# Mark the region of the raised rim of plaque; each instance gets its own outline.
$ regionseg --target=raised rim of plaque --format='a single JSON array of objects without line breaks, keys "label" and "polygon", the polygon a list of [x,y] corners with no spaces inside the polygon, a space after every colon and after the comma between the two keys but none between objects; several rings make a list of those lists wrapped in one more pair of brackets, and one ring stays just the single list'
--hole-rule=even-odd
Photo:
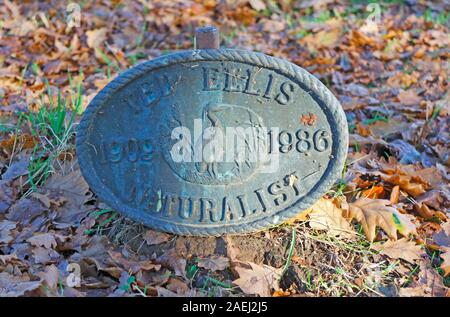
[{"label": "raised rim of plaque", "polygon": [[[302,68],[288,61],[266,55],[262,53],[235,49],[203,49],[199,50],[188,50],[165,55],[138,65],[124,72],[114,79],[95,96],[88,106],[80,122],[77,132],[76,146],[80,168],[85,179],[98,197],[112,208],[120,212],[126,216],[151,228],[177,234],[203,236],[218,236],[225,234],[241,233],[261,230],[278,224],[298,214],[312,205],[326,193],[341,174],[347,154],[348,144],[348,132],[346,116],[338,100],[322,82]],[[149,72],[175,64],[191,62],[204,62],[239,62],[268,69],[283,75],[295,82],[315,100],[324,112],[331,127],[332,137],[332,155],[324,173],[320,179],[313,187],[309,193],[292,204],[281,210],[260,219],[238,224],[186,224],[155,217],[145,217],[117,199],[114,195],[99,179],[89,157],[89,146],[88,141],[93,120],[100,108],[120,89],[132,81]]]}]

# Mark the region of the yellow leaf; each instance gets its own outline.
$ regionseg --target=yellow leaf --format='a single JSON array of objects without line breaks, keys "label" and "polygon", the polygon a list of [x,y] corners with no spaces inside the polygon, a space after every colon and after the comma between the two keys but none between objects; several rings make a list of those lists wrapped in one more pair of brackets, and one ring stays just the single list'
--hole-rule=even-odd
[{"label": "yellow leaf", "polygon": [[340,28],[333,28],[329,30],[322,30],[315,34],[310,34],[304,37],[301,42],[307,45],[309,50],[313,51],[317,51],[318,49],[325,48],[332,48],[336,46],[340,38],[341,30]]},{"label": "yellow leaf", "polygon": [[375,232],[377,226],[381,227],[392,240],[397,240],[397,232],[398,230],[404,237],[411,233],[416,235],[416,229],[409,216],[400,213],[396,208],[389,206],[390,202],[389,200],[377,199],[361,198],[353,203],[350,203],[346,215],[349,220],[354,219],[361,223],[364,232],[368,240],[373,241],[376,235]]},{"label": "yellow leaf", "polygon": [[300,222],[306,221],[308,220],[308,216],[312,211],[312,209],[310,207],[309,209],[299,212],[297,215],[285,221],[285,224],[292,225],[295,223]]},{"label": "yellow leaf", "polygon": [[349,237],[354,235],[354,232],[348,220],[343,217],[343,210],[335,205],[331,199],[321,198],[318,202],[311,207],[311,211],[309,214],[309,223],[312,228],[319,230],[327,230],[328,233],[334,236],[338,236]]},{"label": "yellow leaf", "polygon": [[105,40],[106,40],[106,36],[108,31],[107,28],[104,27],[102,28],[90,30],[86,32],[87,39],[87,43],[88,47],[92,48],[96,48],[102,45]]}]

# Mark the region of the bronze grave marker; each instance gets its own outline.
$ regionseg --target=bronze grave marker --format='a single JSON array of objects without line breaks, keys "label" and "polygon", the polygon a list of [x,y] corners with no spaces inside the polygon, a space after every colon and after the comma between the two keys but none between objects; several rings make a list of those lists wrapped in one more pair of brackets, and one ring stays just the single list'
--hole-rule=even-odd
[{"label": "bronze grave marker", "polygon": [[310,206],[332,186],[342,170],[348,146],[347,122],[340,104],[330,91],[316,78],[301,68],[287,61],[248,51],[215,48],[218,44],[214,29],[202,30],[205,34],[196,36],[200,49],[165,55],[137,66],[121,74],[103,89],[89,104],[78,129],[77,146],[80,167],[87,182],[99,198],[121,213],[152,228],[180,234],[199,235],[214,235],[253,231],[275,225],[295,215]]}]

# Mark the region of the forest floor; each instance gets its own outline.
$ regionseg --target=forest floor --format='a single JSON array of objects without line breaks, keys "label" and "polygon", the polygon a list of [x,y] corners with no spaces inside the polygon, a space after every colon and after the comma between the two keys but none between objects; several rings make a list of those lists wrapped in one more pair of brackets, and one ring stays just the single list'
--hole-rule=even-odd
[{"label": "forest floor", "polygon": [[[0,296],[387,296],[450,296],[449,145],[450,101],[448,83],[449,31],[449,1],[388,1],[367,6],[359,1],[176,0],[82,2],[78,27],[77,10],[57,1],[20,3],[4,0],[0,6]],[[223,47],[247,49],[286,59],[304,68],[317,77],[338,97],[346,113],[349,126],[350,144],[346,166],[341,178],[317,204],[285,224],[258,233],[210,238],[182,237],[150,230],[129,220],[96,199],[80,174],[75,149],[76,127],[90,100],[119,73],[139,63],[176,50],[193,48],[194,27],[206,24],[220,27]]]}]

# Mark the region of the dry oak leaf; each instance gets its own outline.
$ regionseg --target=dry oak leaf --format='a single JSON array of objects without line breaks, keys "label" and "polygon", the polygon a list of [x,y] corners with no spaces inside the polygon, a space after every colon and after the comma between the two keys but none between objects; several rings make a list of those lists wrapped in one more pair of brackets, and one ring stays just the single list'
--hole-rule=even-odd
[{"label": "dry oak leaf", "polygon": [[334,28],[330,30],[322,30],[314,34],[310,34],[306,36],[302,39],[302,44],[306,44],[309,50],[316,51],[322,48],[332,48],[336,46],[340,38],[341,32],[341,28]]},{"label": "dry oak leaf", "polygon": [[65,223],[78,224],[81,219],[87,215],[88,207],[84,204],[91,199],[92,195],[89,190],[89,187],[82,176],[79,168],[78,168],[64,175],[60,173],[56,173],[51,175],[42,189],[53,199],[57,198],[62,198],[64,202],[58,211],[58,215],[56,221]]},{"label": "dry oak leaf", "polygon": [[0,143],[0,148],[2,148],[5,152],[10,153],[15,149],[19,148],[26,149],[30,149],[34,147],[38,142],[39,141],[36,137],[32,136],[29,134],[22,134],[19,136],[13,135],[8,139],[3,139]]},{"label": "dry oak leaf", "polygon": [[361,32],[356,31],[352,31],[351,33],[350,40],[350,44],[353,46],[358,47],[367,45],[370,46],[375,46],[376,44],[375,39],[374,39],[371,37],[366,35]]},{"label": "dry oak leaf", "polygon": [[51,264],[51,265],[46,267],[44,272],[39,272],[38,275],[44,281],[47,286],[51,291],[55,291],[57,289],[59,278],[59,271],[57,267],[55,265]]},{"label": "dry oak leaf", "polygon": [[14,297],[23,296],[38,289],[42,285],[42,281],[31,281],[24,276],[18,277],[10,274],[6,272],[0,272],[0,297]]},{"label": "dry oak leaf", "polygon": [[[432,266],[428,260],[422,259],[420,263],[420,268],[417,282],[413,281],[412,288],[400,289],[399,296],[427,296],[440,297],[449,296],[450,292],[448,288],[443,284],[442,278]],[[422,295],[419,291],[423,291]]]},{"label": "dry oak leaf", "polygon": [[417,197],[421,195],[426,192],[426,191],[423,184],[417,183],[412,180],[411,176],[398,174],[390,175],[382,174],[381,176],[383,180],[390,183],[394,185],[399,185],[402,190],[403,190],[414,197]]},{"label": "dry oak leaf", "polygon": [[200,258],[197,263],[198,267],[204,268],[213,271],[220,271],[224,270],[230,266],[230,261],[228,258],[221,256],[215,255],[214,255],[204,258]]},{"label": "dry oak leaf", "polygon": [[184,295],[188,293],[189,293],[190,290],[187,284],[184,282],[178,279],[174,278],[170,278],[167,285],[166,284],[166,289],[167,289],[180,295]]},{"label": "dry oak leaf", "polygon": [[[443,247],[441,246],[446,247],[450,246],[450,221],[448,221],[442,224],[441,225],[441,230],[433,234],[433,242],[437,244],[438,246]],[[1,222],[0,224],[0,229],[1,227]]]},{"label": "dry oak leaf", "polygon": [[169,234],[152,230],[147,230],[144,235],[143,238],[147,244],[148,245],[156,245],[164,243],[168,241],[169,241],[172,236]]},{"label": "dry oak leaf", "polygon": [[157,296],[160,297],[192,297],[199,296],[196,291],[195,289],[190,289],[187,293],[179,294],[168,289],[160,286],[156,286],[155,288],[157,292]]},{"label": "dry oak leaf", "polygon": [[0,180],[0,214],[1,214],[7,211],[15,201],[17,195],[16,190],[12,188],[12,181],[10,181]]},{"label": "dry oak leaf", "polygon": [[17,201],[10,207],[6,216],[7,220],[18,222],[22,224],[26,224],[30,223],[37,217],[43,214],[47,209],[38,201],[34,199],[26,198],[23,197]]},{"label": "dry oak leaf", "polygon": [[406,91],[402,90],[397,97],[400,102],[405,105],[415,105],[420,103],[421,99],[414,90],[411,89]]},{"label": "dry oak leaf", "polygon": [[267,265],[258,265],[254,263],[248,262],[239,262],[239,266],[234,267],[239,276],[240,277],[232,282],[239,286],[244,293],[249,294],[253,294],[258,295],[262,297],[269,297],[272,293],[272,289],[276,291],[279,287],[278,281],[283,268],[277,269]]},{"label": "dry oak leaf", "polygon": [[385,173],[378,173],[384,181],[391,183],[395,185],[399,185],[402,190],[415,197],[417,197],[425,193],[428,187],[439,187],[442,183],[442,178],[437,170],[432,168],[422,169],[418,170],[416,166],[412,165],[405,165],[399,164],[395,158],[391,156],[388,162],[381,162],[379,168]]},{"label": "dry oak leaf", "polygon": [[179,253],[177,252],[175,248],[172,248],[167,251],[156,259],[155,263],[163,265],[173,269],[175,273],[175,275],[183,277],[187,276],[186,275],[186,265],[187,263],[185,259],[181,257]]},{"label": "dry oak leaf", "polygon": [[299,212],[298,214],[293,217],[290,218],[284,222],[285,224],[292,225],[298,222],[300,222],[307,221],[310,213],[312,212],[312,209],[310,207],[309,209]]},{"label": "dry oak leaf", "polygon": [[334,236],[350,237],[354,235],[354,231],[351,226],[348,220],[343,217],[343,210],[335,205],[331,199],[322,198],[317,202],[310,208],[312,212],[309,212],[309,224],[313,229],[322,230],[326,230],[330,234]]},{"label": "dry oak leaf", "polygon": [[59,253],[52,249],[48,249],[43,247],[36,247],[32,249],[32,252],[35,264],[48,264],[57,262],[61,257]]},{"label": "dry oak leaf", "polygon": [[380,198],[384,193],[384,187],[379,185],[377,186],[373,186],[370,188],[362,191],[362,195],[367,198]]},{"label": "dry oak leaf", "polygon": [[440,254],[440,257],[444,260],[440,267],[444,272],[444,276],[448,276],[450,273],[450,247],[444,246],[440,247],[443,251],[444,252]]},{"label": "dry oak leaf", "polygon": [[377,226],[381,227],[392,240],[397,240],[397,231],[404,236],[407,236],[411,233],[416,235],[416,229],[414,225],[411,221],[410,215],[401,214],[396,208],[389,206],[390,200],[362,198],[360,198],[353,203],[349,203],[345,217],[350,220],[355,219],[361,224],[364,232],[368,240],[371,241],[375,240]]},{"label": "dry oak leaf", "polygon": [[88,47],[92,48],[96,48],[102,45],[103,43],[106,39],[106,37],[108,30],[106,27],[102,27],[104,28],[95,29],[87,31],[86,30],[87,42]]},{"label": "dry oak leaf", "polygon": [[12,254],[0,255],[0,264],[6,265],[4,264],[10,263],[19,264],[20,262],[20,261],[15,253]]},{"label": "dry oak leaf", "polygon": [[413,263],[417,260],[420,259],[424,252],[420,246],[415,244],[416,243],[412,241],[408,241],[405,237],[401,239],[396,241],[389,241],[389,240],[384,243],[376,244],[372,246],[372,248],[389,257],[393,259],[402,259],[411,263]]},{"label": "dry oak leaf", "polygon": [[2,180],[11,180],[24,175],[28,174],[28,172],[29,158],[24,158],[24,159],[12,163],[8,168],[4,174],[2,174]]},{"label": "dry oak leaf", "polygon": [[31,237],[27,240],[30,243],[34,246],[40,247],[44,247],[48,249],[51,249],[56,247],[57,246],[57,242],[53,233],[44,233],[42,234],[38,234]]},{"label": "dry oak leaf", "polygon": [[12,230],[16,228],[16,223],[11,221],[6,220],[2,220],[1,222],[0,220],[0,244],[4,243],[6,244],[12,241],[13,240],[13,236],[11,232]]},{"label": "dry oak leaf", "polygon": [[399,292],[399,296],[402,297],[423,297],[427,296],[426,290],[427,290],[426,286],[424,285],[419,285],[421,286],[412,287],[400,288]]}]

